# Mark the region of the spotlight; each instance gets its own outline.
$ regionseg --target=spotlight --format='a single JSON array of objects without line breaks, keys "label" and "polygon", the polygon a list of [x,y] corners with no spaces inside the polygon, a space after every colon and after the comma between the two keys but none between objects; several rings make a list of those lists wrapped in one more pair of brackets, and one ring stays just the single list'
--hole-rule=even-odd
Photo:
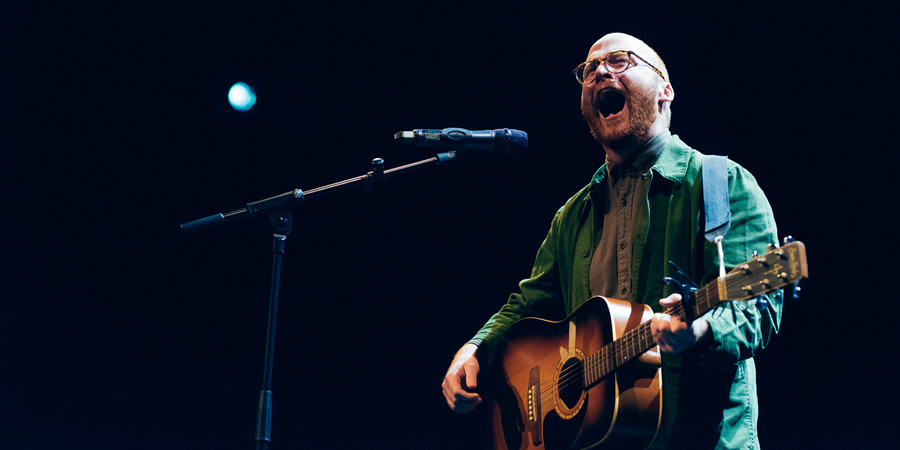
[{"label": "spotlight", "polygon": [[234,109],[240,112],[245,112],[251,109],[254,105],[256,101],[256,94],[253,87],[243,82],[237,82],[229,89],[228,96],[229,102]]}]

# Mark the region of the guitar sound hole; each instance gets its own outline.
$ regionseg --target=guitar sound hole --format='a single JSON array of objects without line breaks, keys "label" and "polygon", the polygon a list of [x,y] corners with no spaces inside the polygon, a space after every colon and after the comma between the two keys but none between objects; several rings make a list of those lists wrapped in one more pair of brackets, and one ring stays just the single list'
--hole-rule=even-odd
[{"label": "guitar sound hole", "polygon": [[580,398],[582,390],[583,381],[582,366],[582,362],[576,358],[570,358],[564,364],[560,372],[558,386],[559,398],[567,407],[571,408],[575,406]]}]

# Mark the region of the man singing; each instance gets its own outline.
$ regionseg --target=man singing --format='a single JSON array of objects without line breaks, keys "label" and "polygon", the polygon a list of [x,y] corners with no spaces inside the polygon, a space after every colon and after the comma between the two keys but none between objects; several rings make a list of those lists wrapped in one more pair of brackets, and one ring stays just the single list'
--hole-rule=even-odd
[{"label": "man singing", "polygon": [[[754,302],[724,302],[691,323],[661,312],[680,304],[680,295],[668,295],[661,279],[674,275],[670,260],[702,286],[718,275],[719,261],[717,246],[704,238],[702,156],[668,131],[674,92],[665,64],[653,49],[635,37],[615,32],[601,38],[590,48],[586,61],[576,68],[575,75],[582,87],[581,110],[592,134],[606,153],[606,160],[586,186],[567,201],[553,218],[549,233],[539,249],[530,277],[520,282],[520,293],[513,293],[506,304],[457,353],[443,380],[443,393],[451,409],[465,414],[482,403],[477,381],[507,329],[521,317],[534,316],[557,320],[571,313],[593,296],[602,296],[649,305],[655,313],[650,328],[662,354],[662,422],[650,447],[673,449],[759,449],[756,427],[758,414],[754,355],[765,348],[780,326],[781,302],[771,300],[767,308],[758,308]],[[771,206],[751,174],[733,161],[727,161],[727,181],[732,224],[723,241],[724,263],[729,269],[751,258],[753,251],[765,252],[768,244],[778,242]],[[714,150],[726,153],[728,146]]]}]

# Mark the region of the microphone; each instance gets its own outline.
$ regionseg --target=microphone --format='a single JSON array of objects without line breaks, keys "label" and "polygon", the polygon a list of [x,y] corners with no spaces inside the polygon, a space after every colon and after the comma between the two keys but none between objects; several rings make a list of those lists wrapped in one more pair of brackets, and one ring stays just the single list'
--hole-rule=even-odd
[{"label": "microphone", "polygon": [[518,130],[505,128],[501,129],[472,131],[461,128],[445,128],[443,129],[415,129],[411,131],[402,131],[394,134],[395,141],[413,144],[417,146],[446,148],[453,151],[472,150],[488,151],[505,155],[519,155],[524,153],[528,145],[528,137],[525,132]]}]

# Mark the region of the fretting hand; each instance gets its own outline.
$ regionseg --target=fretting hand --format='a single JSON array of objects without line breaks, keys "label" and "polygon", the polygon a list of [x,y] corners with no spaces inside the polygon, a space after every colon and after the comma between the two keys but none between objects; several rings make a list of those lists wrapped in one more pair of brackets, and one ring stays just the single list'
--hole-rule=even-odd
[{"label": "fretting hand", "polygon": [[[673,316],[663,313],[655,313],[651,323],[651,333],[661,352],[674,353],[679,353],[693,346],[708,337],[710,331],[708,322],[702,318],[695,319],[690,325],[677,316]],[[660,305],[667,309],[673,308],[681,303],[682,296],[678,294],[673,294],[668,297],[660,300]]]}]

